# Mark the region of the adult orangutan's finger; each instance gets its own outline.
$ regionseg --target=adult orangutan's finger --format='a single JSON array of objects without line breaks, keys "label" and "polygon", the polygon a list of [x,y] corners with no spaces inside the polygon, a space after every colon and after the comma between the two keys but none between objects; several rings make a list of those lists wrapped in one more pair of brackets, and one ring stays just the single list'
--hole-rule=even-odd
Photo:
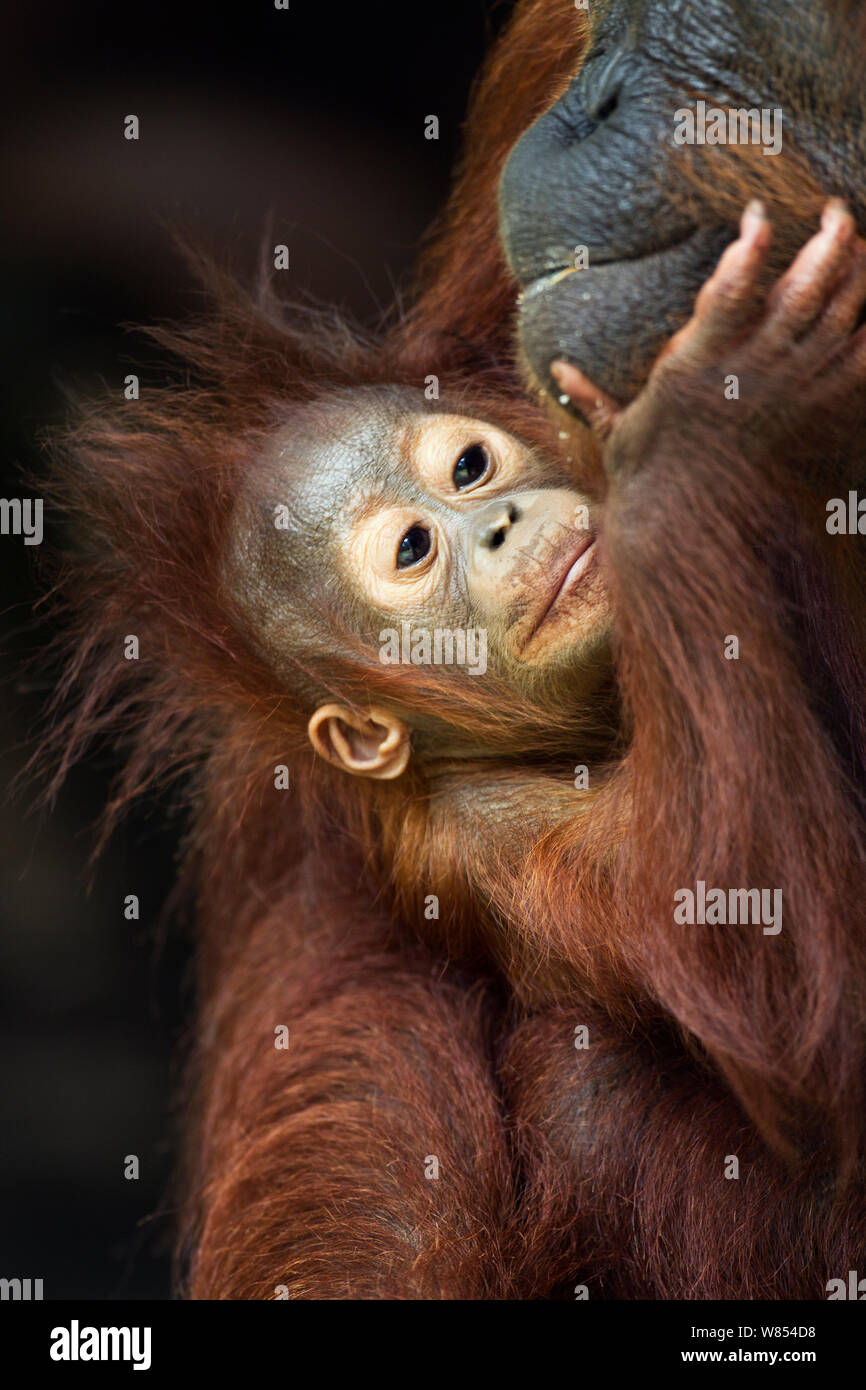
[{"label": "adult orangutan's finger", "polygon": [[740,334],[744,328],[761,316],[762,307],[757,294],[757,284],[772,238],[772,228],[761,203],[753,200],[745,209],[741,219],[739,237],[726,248],[712,274],[698,293],[692,317],[661,351],[658,362],[676,355],[683,360],[711,357],[724,351]]},{"label": "adult orangutan's finger", "polygon": [[820,231],[803,246],[789,268],[772,289],[767,301],[767,315],[764,332],[772,338],[786,341],[804,334],[829,306],[834,289],[844,277],[850,265],[856,234],[856,223],[845,205],[840,199],[830,199],[826,205],[822,217]]}]

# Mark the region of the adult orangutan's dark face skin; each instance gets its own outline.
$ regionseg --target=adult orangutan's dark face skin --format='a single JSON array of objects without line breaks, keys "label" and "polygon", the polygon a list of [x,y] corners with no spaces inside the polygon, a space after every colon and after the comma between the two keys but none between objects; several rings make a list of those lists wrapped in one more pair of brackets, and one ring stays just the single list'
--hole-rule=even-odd
[{"label": "adult orangutan's dark face skin", "polygon": [[[736,230],[735,225],[672,196],[687,151],[674,142],[675,112],[703,98],[709,107],[782,109],[784,143],[800,147],[825,191],[848,197],[861,225],[866,172],[863,84],[851,31],[862,6],[852,5],[849,19],[839,19],[845,5],[833,0],[591,0],[590,38],[583,64],[563,96],[518,142],[503,173],[500,197],[501,228],[510,264],[523,290],[519,321],[522,350],[539,381],[550,386],[549,365],[556,358],[568,359],[616,399],[632,397],[663,342],[688,317],[696,292]],[[588,267],[573,273],[576,247],[586,247]],[[703,148],[709,174],[724,150]]]}]

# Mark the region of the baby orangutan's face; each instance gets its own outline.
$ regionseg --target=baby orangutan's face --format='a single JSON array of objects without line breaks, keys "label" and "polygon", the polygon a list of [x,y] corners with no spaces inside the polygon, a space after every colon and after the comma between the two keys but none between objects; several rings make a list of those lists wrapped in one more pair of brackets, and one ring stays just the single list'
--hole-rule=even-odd
[{"label": "baby orangutan's face", "polygon": [[587,498],[575,491],[559,466],[503,431],[478,419],[426,409],[420,392],[348,392],[319,413],[314,428],[277,437],[268,469],[274,504],[289,497],[286,530],[274,530],[258,585],[272,589],[270,641],[285,640],[289,619],[280,624],[280,590],[300,591],[304,573],[321,585],[325,565],[329,587],[359,634],[377,634],[383,626],[484,631],[487,664],[528,695],[541,684],[567,677],[574,695],[575,677],[582,693],[591,673],[605,664],[610,639],[610,609],[596,546],[597,519]]}]

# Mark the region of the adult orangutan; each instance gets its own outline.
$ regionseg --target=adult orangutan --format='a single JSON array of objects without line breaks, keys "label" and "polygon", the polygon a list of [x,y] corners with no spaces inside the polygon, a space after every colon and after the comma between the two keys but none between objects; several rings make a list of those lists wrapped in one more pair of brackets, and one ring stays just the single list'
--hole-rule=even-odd
[{"label": "adult orangutan", "polygon": [[[509,352],[511,283],[492,240],[495,180],[512,140],[563,88],[580,49],[580,24],[564,4],[559,34],[547,3],[521,7],[478,93],[465,168],[415,310],[385,345],[247,301],[217,278],[213,318],[162,337],[198,375],[196,385],[84,418],[67,454],[61,487],[94,536],[91,559],[74,567],[75,663],[85,693],[62,727],[71,759],[89,738],[116,728],[131,743],[114,810],[156,775],[190,773],[192,824],[187,869],[200,920],[200,996],[185,1182],[185,1286],[192,1297],[546,1298],[586,1285],[591,1297],[817,1296],[866,1255],[862,1169],[864,1048],[863,610],[859,537],[827,535],[826,501],[856,486],[862,459],[866,251],[844,206],[830,202],[811,240],[824,189],[856,198],[856,169],[827,161],[825,125],[792,121],[800,140],[781,168],[714,148],[719,175],[684,157],[664,198],[647,155],[628,175],[636,227],[664,226],[669,199],[697,219],[686,269],[641,304],[623,288],[636,249],[618,234],[604,258],[579,219],[622,186],[616,110],[600,100],[583,140],[599,171],[589,204],[561,234],[589,246],[589,270],[567,275],[555,207],[570,191],[518,149],[503,183],[502,218],[512,263],[529,288],[520,323],[524,356],[565,407],[553,423],[524,395]],[[711,6],[675,46],[692,96],[749,71],[739,5]],[[598,5],[587,67],[604,36],[610,67],[624,35],[637,92],[659,70],[672,83],[657,5]],[[411,632],[486,633],[486,667],[381,661],[382,636],[406,623]],[[818,23],[809,40],[754,62],[767,91],[796,74],[784,100],[818,101],[804,68],[823,54]],[[543,143],[590,80],[581,74],[526,140]],[[689,322],[650,375],[649,363],[730,241]],[[737,238],[732,210],[761,188],[767,210],[750,205]],[[567,143],[579,193],[581,129]],[[139,636],[140,661],[122,661],[127,633]],[[432,372],[441,380],[438,402],[418,389]]]}]

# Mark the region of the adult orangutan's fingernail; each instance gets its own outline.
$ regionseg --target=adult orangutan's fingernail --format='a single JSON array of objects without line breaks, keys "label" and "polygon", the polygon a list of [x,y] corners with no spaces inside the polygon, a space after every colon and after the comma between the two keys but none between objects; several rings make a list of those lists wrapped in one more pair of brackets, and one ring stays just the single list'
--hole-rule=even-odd
[{"label": "adult orangutan's fingernail", "polygon": [[828,232],[835,232],[844,226],[849,228],[852,224],[851,215],[847,204],[843,199],[833,198],[826,203],[822,212],[821,223],[822,229]]},{"label": "adult orangutan's fingernail", "polygon": [[747,205],[744,211],[743,218],[743,224],[750,223],[761,223],[767,219],[766,207],[760,199],[752,199]]}]

